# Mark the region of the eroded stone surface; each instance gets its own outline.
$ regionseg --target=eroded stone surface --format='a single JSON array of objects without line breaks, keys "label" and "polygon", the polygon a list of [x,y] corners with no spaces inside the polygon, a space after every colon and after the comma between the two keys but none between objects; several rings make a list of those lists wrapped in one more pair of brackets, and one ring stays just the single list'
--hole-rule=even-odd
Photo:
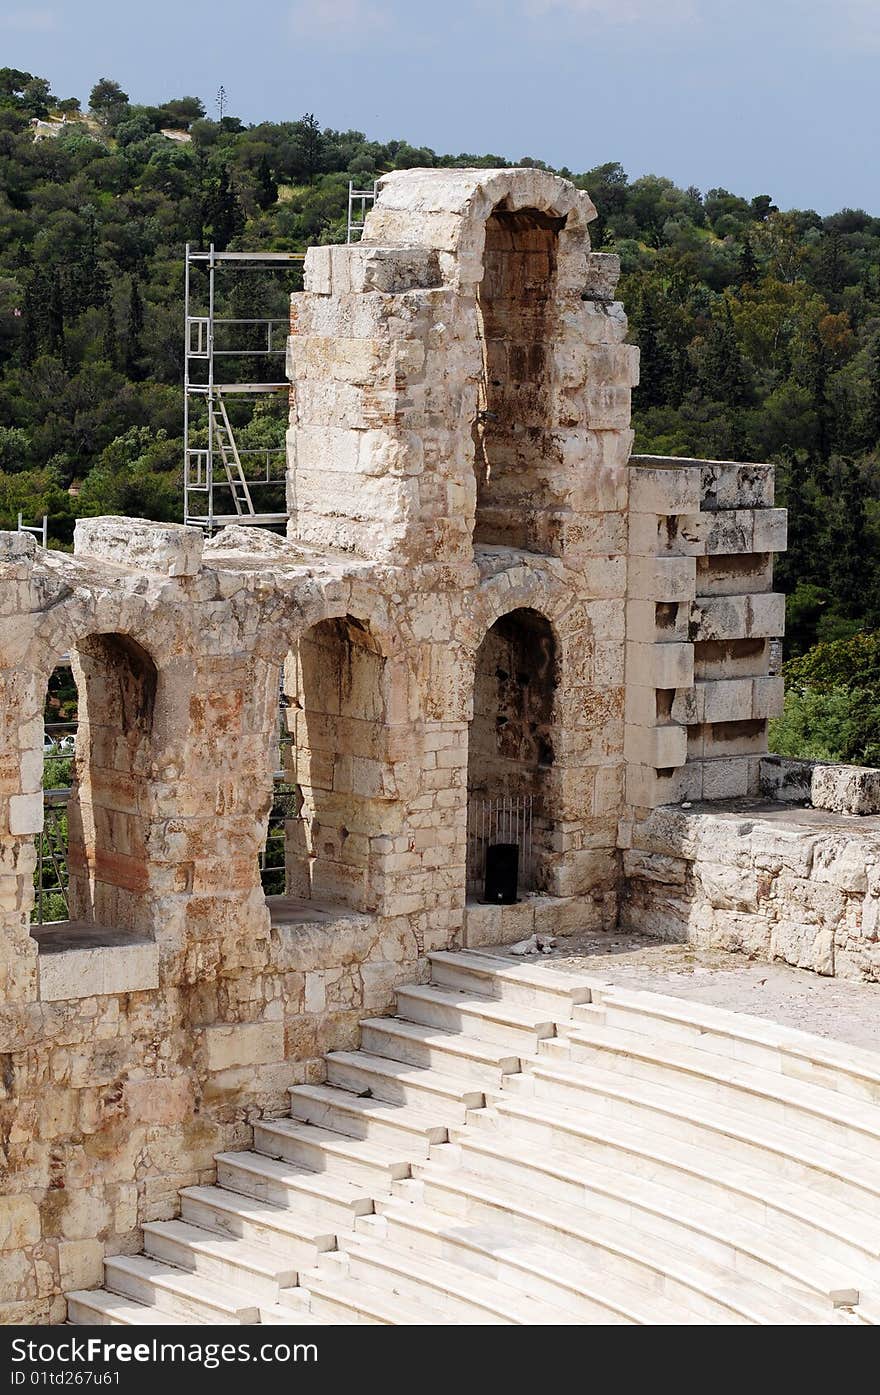
[{"label": "eroded stone surface", "polygon": [[624,889],[620,923],[626,929],[785,963],[830,976],[880,982],[880,938],[877,919],[880,902],[880,818],[854,819],[815,809],[787,810],[768,801],[744,801],[721,811],[709,805],[661,808],[634,823],[627,836],[632,845],[623,854]]},{"label": "eroded stone surface", "polygon": [[[865,871],[835,843],[784,829],[756,843],[747,813],[727,824],[656,807],[670,800],[754,794],[780,687],[769,675],[770,645],[781,626],[780,600],[771,593],[771,554],[784,539],[769,466],[631,458],[630,395],[639,367],[615,293],[618,259],[589,249],[590,197],[542,170],[400,171],[384,178],[361,245],[312,249],[291,308],[287,539],[233,526],[208,542],[195,530],[117,518],[80,521],[73,557],[41,550],[30,536],[0,534],[0,1036],[8,1195],[0,1226],[14,1260],[0,1272],[0,1321],[59,1321],[61,1286],[92,1281],[100,1247],[133,1249],[144,1221],[174,1215],[179,1187],[212,1179],[215,1152],[249,1144],[253,1119],[287,1113],[287,1087],[319,1076],[325,1051],[355,1046],[360,1018],[391,1009],[396,985],[420,977],[428,950],[611,928],[617,919],[623,844],[628,916],[645,909],[656,932],[706,934],[828,972],[873,966],[874,863]],[[68,807],[71,916],[88,931],[76,947],[40,947],[30,933],[36,834],[42,821],[43,703],[52,667],[70,653],[80,696],[75,786]],[[534,798],[533,895],[512,905],[466,905],[468,824],[477,795]],[[290,789],[284,829],[286,896],[274,914],[261,889],[259,862],[278,767]]]}]

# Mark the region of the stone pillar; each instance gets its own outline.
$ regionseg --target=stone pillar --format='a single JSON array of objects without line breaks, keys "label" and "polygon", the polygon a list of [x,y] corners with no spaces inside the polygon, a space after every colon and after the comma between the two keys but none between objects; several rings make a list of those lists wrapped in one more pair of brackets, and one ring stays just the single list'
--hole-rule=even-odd
[{"label": "stone pillar", "polygon": [[633,456],[630,473],[626,725],[627,801],[631,806],[648,808],[676,800],[713,799],[759,793],[759,758],[767,751],[767,719],[782,710],[782,680],[769,675],[769,641],[784,630],[784,596],[772,592],[772,555],[785,547],[785,511],[773,508],[773,466]]}]

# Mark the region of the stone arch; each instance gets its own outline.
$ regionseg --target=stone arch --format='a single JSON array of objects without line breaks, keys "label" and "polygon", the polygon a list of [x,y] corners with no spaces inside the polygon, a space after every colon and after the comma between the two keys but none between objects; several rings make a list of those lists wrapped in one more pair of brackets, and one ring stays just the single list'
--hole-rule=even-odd
[{"label": "stone arch", "polygon": [[471,663],[487,632],[496,621],[509,611],[520,608],[533,609],[544,615],[557,631],[561,631],[566,622],[566,614],[571,605],[570,594],[562,579],[551,571],[524,565],[514,565],[487,578],[467,599],[460,638]]},{"label": "stone arch", "polygon": [[566,320],[562,310],[587,285],[589,242],[587,225],[596,212],[588,196],[569,182],[543,171],[521,169],[500,171],[397,171],[380,181],[378,199],[368,219],[363,241],[435,249],[446,281],[460,293],[461,339],[466,345],[461,446],[464,465],[465,432],[470,432],[472,477],[459,482],[473,519],[470,529],[474,546],[504,545],[540,554],[561,554],[572,495],[579,482],[571,470],[571,428],[582,416],[561,405],[558,381],[569,378],[580,351],[571,340],[571,313]]},{"label": "stone arch", "polygon": [[394,171],[379,179],[377,202],[367,218],[362,243],[366,245],[427,247],[437,249],[448,276],[459,289],[473,289],[483,273],[479,263],[485,246],[485,225],[493,210],[501,206],[513,213],[529,208],[565,221],[566,238],[562,250],[589,251],[588,225],[597,215],[589,195],[558,175],[530,168],[509,169],[411,170]]},{"label": "stone arch", "polygon": [[468,793],[468,877],[470,893],[479,895],[493,844],[514,842],[518,848],[520,891],[545,888],[554,817],[551,778],[555,762],[558,725],[559,643],[555,628],[548,616],[533,606],[508,606],[490,623],[474,656],[472,711],[468,735],[467,787]]},{"label": "stone arch", "polygon": [[68,793],[60,786],[47,810],[57,855],[67,861],[67,915],[62,918],[77,932],[151,932],[149,847],[153,822],[153,794],[156,772],[153,737],[159,691],[159,670],[151,650],[125,630],[84,613],[71,628],[70,641],[63,649],[43,647],[35,674],[35,687],[44,696],[52,674],[67,651],[77,693],[77,732]]},{"label": "stone arch", "polygon": [[382,861],[388,851],[387,840],[399,830],[416,765],[406,758],[416,747],[419,724],[411,722],[407,657],[379,605],[369,609],[381,618],[379,629],[353,611],[351,592],[316,598],[299,611],[295,627],[286,641],[281,684],[281,709],[276,796],[284,806],[270,812],[269,837],[275,820],[283,822],[285,898],[351,910],[376,912],[383,904]]}]

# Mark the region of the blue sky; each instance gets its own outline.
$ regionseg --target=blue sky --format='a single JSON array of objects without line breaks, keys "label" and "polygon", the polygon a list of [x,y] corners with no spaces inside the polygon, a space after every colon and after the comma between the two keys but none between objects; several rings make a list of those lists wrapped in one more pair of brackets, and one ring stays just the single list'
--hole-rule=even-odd
[{"label": "blue sky", "polygon": [[378,139],[400,137],[444,151],[493,151],[513,160],[529,154],[578,171],[617,158],[632,177],[651,171],[703,189],[721,185],[748,196],[767,191],[782,207],[812,207],[824,213],[849,204],[880,214],[880,162],[876,153],[880,67],[880,0],[433,0],[149,0],[136,6],[120,0],[0,0],[0,63],[48,76],[58,94],[85,97],[98,76],[112,76],[139,102],[195,93],[212,109],[220,82],[229,93],[229,110],[246,121],[290,119],[313,110],[324,125],[360,129]]}]

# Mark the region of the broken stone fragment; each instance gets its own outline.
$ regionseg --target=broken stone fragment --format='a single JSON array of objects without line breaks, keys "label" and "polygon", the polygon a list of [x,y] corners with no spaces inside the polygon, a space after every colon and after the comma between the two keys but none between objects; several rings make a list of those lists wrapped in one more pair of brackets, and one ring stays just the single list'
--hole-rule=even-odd
[{"label": "broken stone fragment", "polygon": [[74,555],[80,558],[99,560],[138,570],[172,576],[188,576],[197,574],[201,566],[204,537],[200,529],[174,524],[159,524],[140,519],[109,516],[77,520],[74,534]]}]

